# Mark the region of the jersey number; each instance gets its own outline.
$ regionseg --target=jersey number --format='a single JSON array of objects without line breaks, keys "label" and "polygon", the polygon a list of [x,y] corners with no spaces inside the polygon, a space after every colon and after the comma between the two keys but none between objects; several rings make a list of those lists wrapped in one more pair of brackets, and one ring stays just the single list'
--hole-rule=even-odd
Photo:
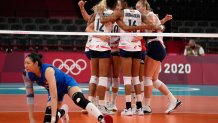
[{"label": "jersey number", "polygon": [[128,22],[129,20],[129,26],[138,26],[136,24],[136,20],[130,20],[129,18]]},{"label": "jersey number", "polygon": [[104,32],[103,28],[104,24],[100,24],[100,19],[98,19],[97,22],[97,30],[101,32]]},{"label": "jersey number", "polygon": [[115,25],[113,31],[115,33],[117,33],[119,28],[118,25]]},{"label": "jersey number", "polygon": [[[128,22],[129,20],[129,26],[138,26],[136,24],[136,20],[130,20],[129,18]],[[134,31],[132,32],[137,32],[135,31]]]}]

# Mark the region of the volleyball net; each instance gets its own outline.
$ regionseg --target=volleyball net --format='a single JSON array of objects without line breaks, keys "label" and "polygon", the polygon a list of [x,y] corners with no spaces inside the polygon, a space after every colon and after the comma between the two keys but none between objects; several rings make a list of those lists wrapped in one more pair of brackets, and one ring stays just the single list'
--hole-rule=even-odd
[{"label": "volleyball net", "polygon": [[36,49],[40,50],[53,51],[83,51],[87,40],[87,36],[93,35],[120,36],[138,36],[149,37],[160,36],[164,37],[165,44],[168,51],[168,53],[175,53],[182,54],[184,49],[187,44],[189,39],[193,39],[204,48],[206,53],[217,53],[218,51],[218,33],[112,33],[80,32],[72,32],[40,31],[33,31],[13,30],[0,30],[0,47],[2,51],[7,50],[10,48],[10,50],[25,50],[23,51]]}]

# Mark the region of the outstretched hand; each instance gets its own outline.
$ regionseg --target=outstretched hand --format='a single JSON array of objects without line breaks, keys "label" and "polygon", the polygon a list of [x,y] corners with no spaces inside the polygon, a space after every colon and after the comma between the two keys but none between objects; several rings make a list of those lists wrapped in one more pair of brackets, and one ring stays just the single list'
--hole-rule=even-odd
[{"label": "outstretched hand", "polygon": [[165,16],[166,21],[167,20],[168,21],[172,19],[174,17],[172,15],[168,14]]},{"label": "outstretched hand", "polygon": [[87,1],[80,0],[78,3],[79,7],[84,7],[84,6],[86,2]]}]

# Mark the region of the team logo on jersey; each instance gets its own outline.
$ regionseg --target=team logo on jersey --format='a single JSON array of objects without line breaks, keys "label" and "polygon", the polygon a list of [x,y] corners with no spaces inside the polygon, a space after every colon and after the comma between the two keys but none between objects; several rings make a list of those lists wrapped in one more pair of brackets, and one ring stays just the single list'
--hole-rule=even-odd
[{"label": "team logo on jersey", "polygon": [[66,74],[71,73],[73,75],[79,75],[82,71],[86,69],[87,65],[86,61],[83,59],[79,59],[75,61],[71,59],[66,59],[65,61],[60,59],[55,59],[52,64],[52,65],[65,72]]}]

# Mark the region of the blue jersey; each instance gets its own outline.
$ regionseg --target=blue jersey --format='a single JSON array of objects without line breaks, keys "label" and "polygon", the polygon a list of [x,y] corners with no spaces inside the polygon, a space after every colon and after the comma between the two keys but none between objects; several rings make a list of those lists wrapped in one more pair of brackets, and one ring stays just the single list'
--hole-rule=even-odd
[{"label": "blue jersey", "polygon": [[50,64],[42,64],[42,66],[40,68],[41,77],[37,77],[34,73],[30,72],[26,73],[28,74],[28,78],[33,82],[35,82],[39,85],[45,87],[48,91],[49,94],[49,88],[48,83],[45,77],[45,72],[48,67],[52,67],[54,69],[55,73],[55,77],[57,89],[58,97],[58,101],[62,101],[63,99],[64,94],[67,94],[69,89],[74,86],[78,86],[77,82],[70,76],[67,74],[63,72],[57,68],[53,66]]}]

